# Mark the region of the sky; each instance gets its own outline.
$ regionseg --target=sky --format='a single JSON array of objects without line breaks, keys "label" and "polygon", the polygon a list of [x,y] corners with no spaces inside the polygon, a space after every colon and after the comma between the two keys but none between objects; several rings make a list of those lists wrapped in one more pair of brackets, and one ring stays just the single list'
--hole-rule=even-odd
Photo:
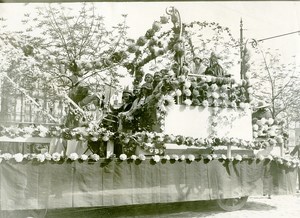
[{"label": "sky", "polygon": [[[121,14],[128,14],[127,23],[129,27],[129,36],[133,37],[137,37],[144,34],[148,28],[150,28],[154,20],[158,20],[160,16],[165,15],[165,9],[170,6],[175,6],[180,13],[182,21],[186,23],[197,21],[218,22],[220,25],[229,27],[235,38],[238,39],[240,35],[240,20],[243,19],[243,29],[244,41],[252,39],[258,40],[297,31],[300,31],[300,2],[294,1],[191,1],[179,2],[100,2],[95,4],[100,13],[105,17],[106,22],[118,23],[116,22],[122,19]],[[300,64],[300,34],[297,33],[264,41],[262,46],[277,50],[282,54],[284,61],[289,62],[291,57],[295,56],[296,62]],[[21,26],[20,21],[24,12],[30,12],[38,3],[23,4],[25,3],[2,3],[0,6],[0,17],[7,18],[10,29],[17,29]],[[79,3],[63,3],[73,7],[78,7]]]}]

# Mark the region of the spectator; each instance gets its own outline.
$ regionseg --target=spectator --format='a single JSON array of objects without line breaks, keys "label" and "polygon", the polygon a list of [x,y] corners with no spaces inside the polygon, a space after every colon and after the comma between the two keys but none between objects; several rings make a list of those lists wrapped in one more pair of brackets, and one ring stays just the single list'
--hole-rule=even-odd
[{"label": "spectator", "polygon": [[204,73],[206,75],[208,75],[220,77],[225,76],[224,70],[223,69],[219,63],[218,62],[218,58],[214,52],[212,52],[211,55],[210,59],[210,63],[208,67],[206,69]]},{"label": "spectator", "polygon": [[259,101],[261,102],[258,102],[258,104],[256,108],[256,111],[252,114],[252,118],[260,119],[264,118],[268,119],[273,117],[272,116],[271,112],[269,108],[270,105],[263,101]]},{"label": "spectator", "polygon": [[204,74],[205,69],[203,64],[203,60],[198,56],[196,56],[193,60],[192,64],[191,65],[191,73],[194,74],[200,75]]},{"label": "spectator", "polygon": [[153,84],[153,89],[157,88],[156,87],[162,79],[162,72],[164,70],[160,70],[162,71],[157,72],[154,73],[154,78],[153,83],[152,86]]}]

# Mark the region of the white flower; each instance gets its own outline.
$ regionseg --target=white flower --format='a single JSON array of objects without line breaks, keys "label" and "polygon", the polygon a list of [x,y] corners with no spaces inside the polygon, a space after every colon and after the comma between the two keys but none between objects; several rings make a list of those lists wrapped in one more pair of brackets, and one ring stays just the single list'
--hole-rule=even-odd
[{"label": "white flower", "polygon": [[158,103],[158,107],[162,112],[166,112],[170,110],[175,105],[175,101],[173,97],[169,95],[163,95],[160,99]]},{"label": "white flower", "polygon": [[188,106],[190,106],[192,103],[193,102],[189,99],[186,99],[183,103]]},{"label": "white flower", "polygon": [[223,154],[222,153],[221,158],[224,160],[228,159],[227,158],[227,156]]},{"label": "white flower", "polygon": [[241,102],[239,105],[239,106],[241,109],[245,109],[246,107],[245,103]]},{"label": "white flower", "polygon": [[216,92],[212,92],[211,96],[215,99],[217,99],[221,96]]},{"label": "white flower", "polygon": [[214,83],[214,85],[213,83],[210,87],[213,92],[218,90],[218,85]]},{"label": "white flower", "polygon": [[180,158],[181,161],[184,161],[186,159],[185,155],[181,155]]},{"label": "white flower", "polygon": [[165,155],[164,157],[163,155],[163,159],[168,160],[170,160],[171,159],[169,155]]},{"label": "white flower", "polygon": [[242,161],[242,156],[238,154],[234,157],[236,159],[234,160],[241,161]]},{"label": "white flower", "polygon": [[80,159],[84,161],[88,159],[88,155],[84,154],[83,153],[80,157]]},{"label": "white flower", "polygon": [[181,90],[179,89],[178,88],[175,92],[176,96],[181,96],[182,94]]},{"label": "white flower", "polygon": [[13,157],[12,154],[8,153],[5,153],[1,156],[5,159],[3,160],[9,160]]},{"label": "white flower", "polygon": [[209,82],[207,83],[211,82],[212,78],[210,77],[206,77],[206,82]]},{"label": "white flower", "polygon": [[57,152],[56,152],[52,154],[52,159],[55,161],[59,161],[61,158],[61,154]]},{"label": "white flower", "polygon": [[191,96],[192,93],[191,92],[189,89],[186,89],[182,92],[187,96]]},{"label": "white flower", "polygon": [[153,148],[155,146],[153,145],[155,144],[151,143],[147,142],[149,143],[144,143],[144,144],[146,147],[146,149]]},{"label": "white flower", "polygon": [[239,143],[239,140],[236,138],[232,138],[230,139],[231,143],[235,144]]},{"label": "white flower", "polygon": [[207,155],[207,157],[206,158],[211,161],[213,159],[211,155]]},{"label": "white flower", "polygon": [[69,155],[69,159],[71,159],[73,161],[78,159],[79,157],[77,153],[72,153]]},{"label": "white flower", "polygon": [[261,120],[257,120],[256,124],[260,126],[262,126],[263,125]]},{"label": "white flower", "polygon": [[152,159],[157,163],[160,161],[160,156],[159,155],[155,155],[151,157],[153,158]]},{"label": "white flower", "polygon": [[51,160],[52,159],[52,155],[47,152],[48,153],[44,153],[46,161],[47,160]]},{"label": "white flower", "polygon": [[137,159],[137,156],[135,155],[131,155],[130,159],[135,160]]},{"label": "white flower", "polygon": [[187,158],[188,158],[188,160],[192,162],[193,161],[195,160],[195,156],[193,154],[189,154]]},{"label": "white flower", "polygon": [[108,141],[109,140],[109,136],[105,135],[102,137],[103,142],[104,141]]},{"label": "white flower", "polygon": [[257,131],[259,128],[260,127],[256,124],[255,123],[252,127],[254,131]]},{"label": "white flower", "polygon": [[260,120],[262,124],[262,125],[266,124],[267,120],[265,118],[261,118]]},{"label": "white flower", "polygon": [[258,138],[258,133],[257,132],[253,132],[253,138]]},{"label": "white flower", "polygon": [[208,107],[209,106],[209,102],[206,100],[205,99],[202,103],[203,107]]},{"label": "white flower", "polygon": [[179,158],[179,156],[175,154],[173,154],[171,158],[175,160],[176,162]]},{"label": "white flower", "polygon": [[119,159],[123,161],[127,159],[127,155],[126,154],[122,154],[118,157],[121,158]]},{"label": "white flower", "polygon": [[180,82],[184,82],[185,81],[185,77],[186,76],[182,75],[178,77],[178,81]]},{"label": "white flower", "polygon": [[146,156],[143,154],[139,154],[138,158],[143,161],[146,160]]},{"label": "white flower", "polygon": [[184,87],[185,85],[185,88],[189,89],[191,86],[191,82],[189,80],[185,80]]},{"label": "white flower", "polygon": [[97,154],[92,154],[91,153],[90,158],[95,161],[99,161],[100,160],[100,156]]},{"label": "white flower", "polygon": [[44,154],[37,154],[37,156],[36,157],[38,162],[44,162],[46,158]]},{"label": "white flower", "polygon": [[93,136],[93,137],[90,138],[91,141],[98,141],[98,137]]},{"label": "white flower", "polygon": [[279,164],[283,164],[283,160],[282,159],[278,159],[277,161]]},{"label": "white flower", "polygon": [[41,137],[46,137],[47,135],[47,133],[45,132],[40,132],[38,135]]},{"label": "white flower", "polygon": [[261,161],[265,159],[263,155],[258,155],[258,157],[257,158]]},{"label": "white flower", "polygon": [[282,136],[278,136],[277,135],[276,140],[278,143],[283,143],[284,141]]},{"label": "white flower", "polygon": [[217,154],[213,154],[210,156],[214,159],[218,158],[217,157]]},{"label": "white flower", "polygon": [[23,154],[19,153],[15,154],[14,153],[13,157],[16,161],[17,162],[22,162],[23,158],[24,158]]},{"label": "white flower", "polygon": [[269,124],[267,125],[272,125],[274,123],[274,119],[270,118],[269,118],[267,122]]}]

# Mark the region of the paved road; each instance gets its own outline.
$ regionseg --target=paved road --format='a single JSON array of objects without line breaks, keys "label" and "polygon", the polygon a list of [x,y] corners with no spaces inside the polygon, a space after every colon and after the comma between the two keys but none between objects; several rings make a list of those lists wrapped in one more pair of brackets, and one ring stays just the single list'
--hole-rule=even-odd
[{"label": "paved road", "polygon": [[293,218],[300,217],[300,195],[294,196],[274,196],[270,199],[262,196],[252,197],[249,198],[246,205],[241,209],[237,211],[229,212],[224,211],[218,207],[214,201],[187,202],[187,203],[160,204],[128,206],[109,208],[86,208],[62,210],[55,210],[23,211],[8,213],[2,213],[2,218],[25,218],[29,217],[54,218],[110,218],[114,217],[125,218],[140,218],[138,217],[147,218],[196,218],[200,217],[223,218],[257,218],[266,217],[279,218],[284,217]]}]

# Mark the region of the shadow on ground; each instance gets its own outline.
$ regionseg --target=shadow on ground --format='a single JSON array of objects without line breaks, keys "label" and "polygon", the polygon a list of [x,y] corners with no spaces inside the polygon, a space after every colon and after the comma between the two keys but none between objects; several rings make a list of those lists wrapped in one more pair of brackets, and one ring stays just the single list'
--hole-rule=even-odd
[{"label": "shadow on ground", "polygon": [[[227,213],[219,208],[215,201],[198,201],[196,202],[173,203],[165,204],[156,204],[138,205],[130,206],[108,207],[105,208],[101,207],[62,209],[36,210],[24,211],[4,211],[0,212],[1,218],[26,218],[30,217],[39,218],[101,218],[107,218],[120,217],[124,218],[129,217],[150,217],[154,218],[161,217],[196,217],[205,217],[209,214]],[[275,209],[276,208],[267,204],[254,202],[248,202],[241,210],[250,210],[263,211]]]}]

